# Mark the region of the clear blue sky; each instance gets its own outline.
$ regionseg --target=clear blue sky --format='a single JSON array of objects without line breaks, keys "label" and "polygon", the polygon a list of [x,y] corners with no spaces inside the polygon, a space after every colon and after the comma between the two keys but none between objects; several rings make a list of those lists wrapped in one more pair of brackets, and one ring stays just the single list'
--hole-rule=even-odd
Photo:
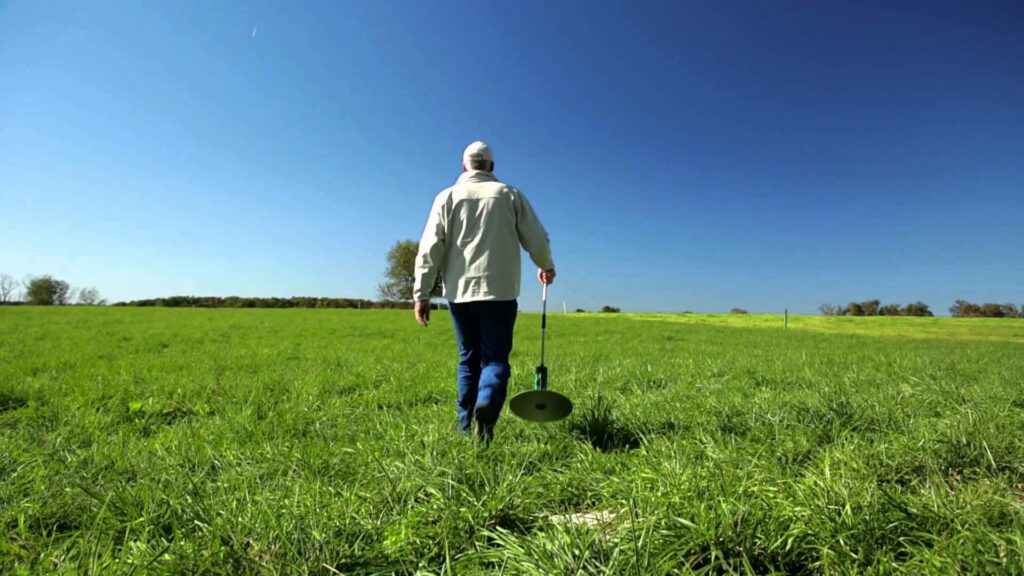
[{"label": "clear blue sky", "polygon": [[[872,298],[901,303],[921,299],[943,314],[954,299],[1024,303],[1024,6],[1019,2],[569,2],[48,2],[0,1],[0,271],[17,276],[48,273],[116,300],[179,294],[374,297],[388,247],[397,239],[418,238],[434,195],[458,176],[461,149],[472,140],[485,139],[495,148],[498,176],[524,190],[550,231],[559,275],[551,297],[574,308],[614,304],[626,310],[725,311],[737,305],[757,312],[815,312],[819,304]],[[535,309],[540,290],[524,275],[523,307]]]}]

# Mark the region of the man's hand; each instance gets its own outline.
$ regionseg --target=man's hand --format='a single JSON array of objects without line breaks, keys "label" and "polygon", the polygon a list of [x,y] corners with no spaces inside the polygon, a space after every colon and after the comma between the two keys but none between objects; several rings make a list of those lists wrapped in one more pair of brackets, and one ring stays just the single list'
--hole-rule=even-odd
[{"label": "man's hand", "polygon": [[538,268],[537,275],[538,280],[542,284],[550,284],[554,281],[556,274],[555,269],[545,270]]},{"label": "man's hand", "polygon": [[421,326],[427,327],[429,322],[430,312],[430,303],[429,299],[424,301],[416,301],[414,305],[414,311],[416,320]]}]

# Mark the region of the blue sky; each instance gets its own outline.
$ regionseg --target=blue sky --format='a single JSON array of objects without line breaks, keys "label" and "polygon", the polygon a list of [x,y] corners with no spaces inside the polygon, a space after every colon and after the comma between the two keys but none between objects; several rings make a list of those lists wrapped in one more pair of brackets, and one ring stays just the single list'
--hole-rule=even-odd
[{"label": "blue sky", "polygon": [[[17,276],[48,273],[118,300],[177,294],[374,297],[388,247],[397,239],[418,238],[434,194],[458,177],[461,149],[472,140],[485,139],[495,148],[498,176],[526,192],[550,232],[559,275],[550,297],[575,309],[615,305],[630,311],[725,311],[737,305],[758,312],[815,312],[820,303],[878,298],[886,302],[925,301],[942,314],[955,299],[1024,303],[1024,7],[1018,2],[449,2],[44,2],[9,0],[0,4],[0,271]],[[535,309],[540,290],[524,275],[523,307]]]}]

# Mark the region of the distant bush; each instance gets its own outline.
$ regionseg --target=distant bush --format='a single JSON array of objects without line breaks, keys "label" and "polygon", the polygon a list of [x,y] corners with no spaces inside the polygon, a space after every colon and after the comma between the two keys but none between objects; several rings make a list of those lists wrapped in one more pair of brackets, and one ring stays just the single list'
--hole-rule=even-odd
[{"label": "distant bush", "polygon": [[620,308],[607,305],[606,305],[601,308],[601,312],[604,313],[618,313],[621,311]]},{"label": "distant bush", "polygon": [[574,312],[579,313],[583,313],[587,312],[586,310],[581,308],[576,308]]},{"label": "distant bush", "polygon": [[750,313],[746,310],[741,308],[733,308],[730,310],[730,314],[748,314]]}]

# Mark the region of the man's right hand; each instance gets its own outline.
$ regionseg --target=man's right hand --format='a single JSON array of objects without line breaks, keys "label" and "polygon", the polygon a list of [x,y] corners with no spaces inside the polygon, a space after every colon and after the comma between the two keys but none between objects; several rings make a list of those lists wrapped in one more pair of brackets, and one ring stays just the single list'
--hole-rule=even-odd
[{"label": "man's right hand", "polygon": [[417,322],[424,327],[428,326],[430,315],[430,300],[424,301],[416,301],[414,305],[414,314]]},{"label": "man's right hand", "polygon": [[538,268],[537,275],[538,281],[543,285],[552,284],[555,278],[556,274],[555,269],[545,270]]}]

